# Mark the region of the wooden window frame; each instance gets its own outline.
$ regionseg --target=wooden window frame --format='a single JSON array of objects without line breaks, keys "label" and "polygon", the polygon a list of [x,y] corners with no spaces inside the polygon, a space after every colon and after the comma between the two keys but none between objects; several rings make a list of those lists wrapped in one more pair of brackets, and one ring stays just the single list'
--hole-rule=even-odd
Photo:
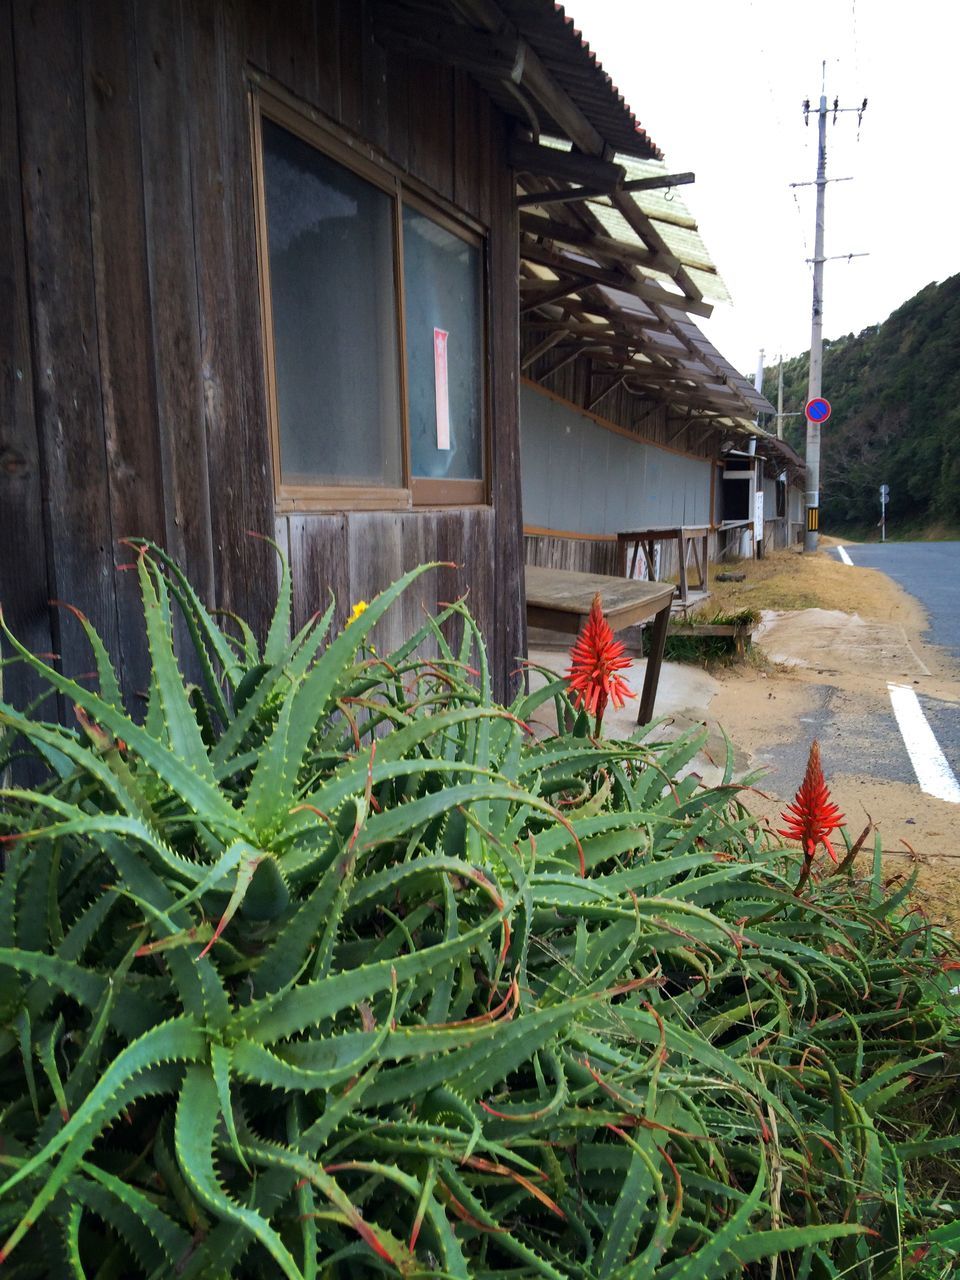
[{"label": "wooden window frame", "polygon": [[[370,147],[251,70],[249,100],[259,288],[267,417],[273,473],[275,508],[278,514],[360,510],[411,510],[433,507],[480,506],[489,504],[490,448],[489,288],[488,241],[484,229],[409,175],[404,175]],[[401,434],[401,486],[319,484],[311,485],[284,483],[281,466],[280,428],[261,121],[265,117],[390,196],[392,209],[394,298],[399,384],[400,421],[395,425]],[[481,280],[481,479],[418,478],[411,475],[409,424],[408,370],[403,263],[403,209],[406,204],[480,250]]]}]

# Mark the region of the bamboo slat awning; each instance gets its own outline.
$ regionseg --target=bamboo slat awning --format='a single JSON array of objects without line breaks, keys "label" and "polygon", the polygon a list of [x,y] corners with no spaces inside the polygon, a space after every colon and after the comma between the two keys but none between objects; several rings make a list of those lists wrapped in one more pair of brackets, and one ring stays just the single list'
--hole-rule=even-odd
[{"label": "bamboo slat awning", "polygon": [[563,359],[589,356],[599,374],[604,370],[650,400],[666,403],[674,414],[706,418],[714,425],[752,432],[755,416],[773,412],[773,407],[725,360],[692,319],[711,315],[713,304],[730,298],[690,213],[675,189],[691,175],[674,175],[661,160],[637,161],[618,153],[612,162],[621,175],[601,194],[586,167],[578,184],[573,175],[578,156],[556,140],[540,138],[539,144],[515,143],[520,213],[522,347],[527,368],[549,348],[555,369]]}]

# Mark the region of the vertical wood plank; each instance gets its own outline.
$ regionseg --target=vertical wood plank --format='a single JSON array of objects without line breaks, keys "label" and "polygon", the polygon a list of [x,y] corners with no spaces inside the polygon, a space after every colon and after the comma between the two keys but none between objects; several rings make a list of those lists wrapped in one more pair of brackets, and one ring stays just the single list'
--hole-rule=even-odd
[{"label": "vertical wood plank", "polygon": [[[389,110],[388,75],[389,57],[383,46],[374,40],[370,6],[364,1],[362,5],[358,4],[355,8],[362,11],[362,20],[359,77],[362,96],[362,111],[361,130],[364,137],[389,154],[394,129]],[[346,79],[352,78],[352,67],[345,65]]]},{"label": "vertical wood plank", "polygon": [[[48,600],[47,551],[42,518],[41,467],[33,391],[34,372],[31,353],[20,166],[11,8],[5,4],[0,10],[0,297],[6,300],[0,308],[0,605],[14,634],[36,654],[52,650]],[[20,662],[0,672],[0,690],[4,699],[21,710],[40,692],[40,681]]]},{"label": "vertical wood plank", "polygon": [[[114,654],[117,650],[117,623],[92,263],[79,13],[69,0],[43,0],[15,6],[14,40],[34,370],[34,393],[41,448],[43,498],[50,552],[50,587],[56,596],[84,610]],[[91,670],[90,651],[79,627],[54,613],[50,632],[66,673],[74,676]]]},{"label": "vertical wood plank", "polygon": [[[223,211],[231,229],[232,258],[229,262],[228,286],[233,296],[238,360],[238,385],[240,393],[237,446],[243,455],[243,511],[246,530],[269,534],[274,519],[274,494],[267,414],[258,275],[256,271],[257,251],[245,53],[247,35],[246,10],[241,0],[233,0],[224,9],[222,112],[224,171],[228,179],[223,196]],[[246,568],[252,584],[257,582],[261,573],[269,573],[274,552],[260,540],[246,538]],[[265,634],[268,614],[257,591],[251,587],[248,620],[258,634]]]},{"label": "vertical wood plank", "polygon": [[473,216],[484,222],[481,194],[482,175],[489,174],[489,165],[483,165],[483,156],[489,153],[490,139],[481,134],[481,114],[478,101],[481,92],[466,72],[458,69],[453,74],[453,152],[454,178],[453,198],[455,203]]},{"label": "vertical wood plank", "polygon": [[[393,512],[351,512],[347,518],[348,562],[349,566],[349,607],[361,600],[368,602],[402,574],[403,568],[401,515]],[[388,611],[371,633],[372,642],[381,653],[389,653],[405,639],[400,611],[395,607]]]},{"label": "vertical wood plank", "polygon": [[365,31],[369,27],[364,0],[341,0],[336,6],[339,20],[337,27],[329,32],[328,39],[337,41],[339,53],[339,79],[340,83],[339,118],[344,127],[358,133],[362,133],[365,113],[363,73],[364,45]]},{"label": "vertical wood plank", "polygon": [[406,56],[391,49],[386,56],[386,107],[388,131],[387,150],[392,161],[402,170],[409,170],[410,107],[411,93],[410,61]]},{"label": "vertical wood plank", "polygon": [[[193,105],[189,115],[193,217],[197,280],[202,398],[210,492],[210,514],[217,605],[243,615],[263,638],[272,602],[262,586],[276,577],[275,551],[248,531],[273,535],[271,505],[264,479],[268,433],[246,384],[258,378],[262,355],[245,337],[251,327],[258,334],[257,316],[249,304],[256,287],[255,253],[251,235],[243,234],[253,217],[242,53],[236,6],[214,0],[191,0],[184,6],[186,75]],[[237,198],[238,188],[249,197],[245,209]]]},{"label": "vertical wood plank", "polygon": [[[400,518],[401,558],[401,572],[405,573],[421,564],[432,563],[437,560],[437,514],[432,511],[417,511],[402,514]],[[395,608],[399,616],[399,624],[405,638],[414,634],[422,628],[429,615],[435,615],[439,596],[439,570],[432,570],[418,578],[403,595]],[[437,650],[431,641],[420,649],[421,656],[433,656]]]},{"label": "vertical wood plank", "polygon": [[519,255],[517,218],[513,195],[513,177],[506,160],[506,132],[502,118],[498,129],[499,161],[493,172],[493,206],[489,241],[490,267],[492,426],[492,493],[496,516],[495,597],[497,604],[497,624],[495,628],[497,688],[499,696],[508,699],[516,689],[516,659],[526,655],[525,597],[522,573],[523,549],[519,425],[519,297],[518,293]]},{"label": "vertical wood plank", "polygon": [[[131,553],[118,540],[137,534],[162,544],[165,539],[160,451],[153,366],[142,193],[136,46],[131,9],[118,8],[107,0],[82,0],[81,19],[92,246],[109,497],[114,540],[114,566],[131,560]],[[149,661],[136,574],[118,573],[116,579],[120,656],[123,683],[128,696],[147,688]],[[136,711],[137,702],[131,697],[128,704]]]},{"label": "vertical wood plank", "polygon": [[344,514],[325,515],[297,515],[288,518],[290,563],[292,568],[294,628],[299,629],[317,612],[326,611],[333,593],[336,603],[332,626],[334,633],[343,626],[351,608],[348,559],[347,518]]},{"label": "vertical wood plank", "polygon": [[408,65],[411,78],[411,99],[408,168],[412,174],[450,200],[454,198],[453,165],[453,72],[445,67],[411,60]]},{"label": "vertical wood plank", "polygon": [[180,2],[157,5],[147,0],[138,0],[136,8],[145,214],[154,357],[164,485],[167,546],[183,566],[201,597],[209,604],[215,603],[210,501],[204,419],[189,142],[184,116],[189,91],[185,74]]},{"label": "vertical wood plank", "polygon": [[325,60],[324,51],[318,50],[317,3],[324,11],[330,7],[332,0],[245,0],[245,23],[248,34],[246,51],[250,61],[292,92],[306,101],[329,111],[330,103],[320,101],[321,68]]},{"label": "vertical wood plank", "polygon": [[[493,675],[498,661],[495,632],[501,616],[495,602],[495,518],[493,510],[487,506],[443,513],[438,526],[438,554],[441,560],[453,562],[455,568],[442,571],[440,600],[449,601],[466,596],[467,607],[481,629]],[[451,642],[458,645],[461,632],[458,624],[452,631]]]}]

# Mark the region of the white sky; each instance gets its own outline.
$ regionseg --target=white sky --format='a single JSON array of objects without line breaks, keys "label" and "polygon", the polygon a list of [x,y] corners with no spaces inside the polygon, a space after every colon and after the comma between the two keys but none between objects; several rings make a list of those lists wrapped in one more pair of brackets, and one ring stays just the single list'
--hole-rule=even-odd
[{"label": "white sky", "polygon": [[698,322],[723,355],[752,378],[761,346],[768,365],[809,348],[812,279],[804,259],[813,256],[815,187],[790,190],[789,182],[815,179],[817,154],[816,116],[805,129],[800,105],[806,96],[818,107],[824,58],[828,103],[838,94],[842,108],[870,99],[857,142],[857,114],[843,113],[827,130],[827,176],[855,178],[826,187],[826,255],[866,252],[871,256],[825,264],[824,336],[837,337],[880,321],[925,285],[960,271],[960,143],[960,4],[949,0],[688,0],[675,4],[650,0],[566,0],[565,7],[673,171],[695,171],[697,182],[681,189],[735,303],[716,306],[712,319]]}]

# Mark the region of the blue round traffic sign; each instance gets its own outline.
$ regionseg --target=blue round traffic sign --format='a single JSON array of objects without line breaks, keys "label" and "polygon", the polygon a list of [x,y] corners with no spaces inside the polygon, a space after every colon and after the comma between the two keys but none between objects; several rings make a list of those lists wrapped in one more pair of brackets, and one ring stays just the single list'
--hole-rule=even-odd
[{"label": "blue round traffic sign", "polygon": [[805,406],[804,412],[807,419],[812,422],[817,423],[822,423],[827,421],[831,415],[832,409],[830,403],[825,398],[817,397],[810,400]]}]

